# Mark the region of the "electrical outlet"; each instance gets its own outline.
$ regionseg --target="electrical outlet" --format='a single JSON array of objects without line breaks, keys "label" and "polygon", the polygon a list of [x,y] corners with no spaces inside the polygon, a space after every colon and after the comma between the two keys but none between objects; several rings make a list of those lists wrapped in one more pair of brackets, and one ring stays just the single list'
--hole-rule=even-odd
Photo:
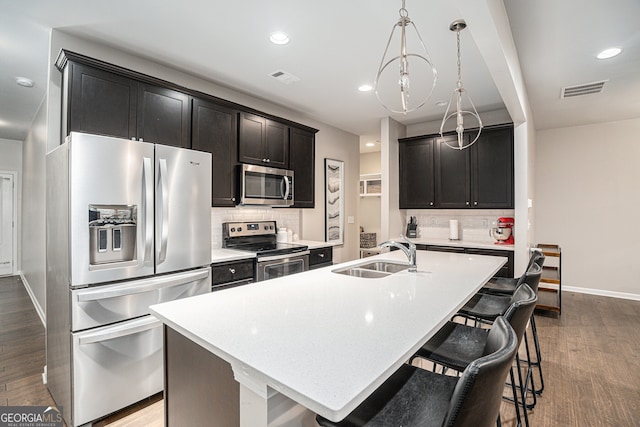
[{"label": "electrical outlet", "polygon": [[349,216],[347,217],[347,221],[349,224],[353,224],[355,221],[354,216]]}]

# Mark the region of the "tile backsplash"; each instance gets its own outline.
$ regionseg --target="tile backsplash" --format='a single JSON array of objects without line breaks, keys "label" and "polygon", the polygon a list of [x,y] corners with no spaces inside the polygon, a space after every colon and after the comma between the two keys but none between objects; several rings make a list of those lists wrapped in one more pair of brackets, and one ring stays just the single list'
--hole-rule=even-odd
[{"label": "tile backsplash", "polygon": [[258,221],[267,220],[276,221],[278,227],[285,227],[292,230],[292,233],[300,235],[300,210],[289,208],[278,208],[254,206],[240,206],[233,208],[211,208],[212,242],[212,248],[220,248],[222,245],[222,223],[234,221]]},{"label": "tile backsplash", "polygon": [[415,216],[418,226],[418,238],[445,239],[449,239],[449,220],[458,220],[459,226],[459,239],[467,241],[484,242],[491,243],[495,241],[489,234],[490,229],[496,227],[496,222],[499,217],[514,217],[515,210],[436,210],[405,210],[406,216],[405,220],[407,224],[411,216]]}]

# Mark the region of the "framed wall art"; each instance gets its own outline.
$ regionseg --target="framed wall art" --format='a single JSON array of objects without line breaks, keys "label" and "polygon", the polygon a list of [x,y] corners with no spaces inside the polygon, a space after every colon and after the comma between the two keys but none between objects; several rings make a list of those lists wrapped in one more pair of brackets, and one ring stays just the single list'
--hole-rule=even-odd
[{"label": "framed wall art", "polygon": [[325,158],[324,166],[325,178],[325,241],[331,243],[344,244],[344,161]]}]

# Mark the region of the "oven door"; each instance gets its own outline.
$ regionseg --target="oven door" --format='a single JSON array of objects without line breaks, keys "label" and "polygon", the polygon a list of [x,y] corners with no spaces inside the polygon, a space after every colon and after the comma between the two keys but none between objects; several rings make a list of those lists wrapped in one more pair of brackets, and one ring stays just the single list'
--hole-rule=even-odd
[{"label": "oven door", "polygon": [[258,282],[285,276],[309,270],[309,251],[308,251],[287,255],[281,255],[270,257],[262,257],[258,258],[257,263],[256,274]]}]

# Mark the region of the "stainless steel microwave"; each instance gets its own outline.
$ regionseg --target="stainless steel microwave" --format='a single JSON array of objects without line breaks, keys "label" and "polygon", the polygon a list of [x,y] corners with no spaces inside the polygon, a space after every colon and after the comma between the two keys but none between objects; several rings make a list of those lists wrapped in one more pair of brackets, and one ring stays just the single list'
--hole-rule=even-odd
[{"label": "stainless steel microwave", "polygon": [[246,164],[241,164],[240,169],[240,204],[251,205],[290,206],[294,204],[294,175],[293,171]]}]

